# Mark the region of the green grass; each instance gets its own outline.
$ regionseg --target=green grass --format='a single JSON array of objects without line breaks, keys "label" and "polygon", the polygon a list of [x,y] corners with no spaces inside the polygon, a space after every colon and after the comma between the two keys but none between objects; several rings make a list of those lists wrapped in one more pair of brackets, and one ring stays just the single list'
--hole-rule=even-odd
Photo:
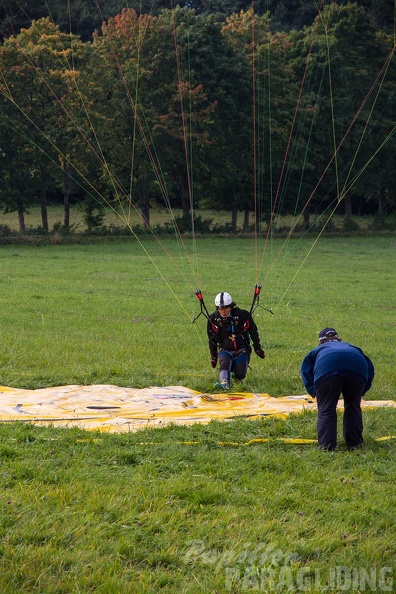
[{"label": "green grass", "polygon": [[[112,383],[133,387],[181,384],[200,391],[210,391],[217,376],[210,366],[206,335],[206,319],[202,316],[192,325],[192,319],[199,314],[199,304],[193,291],[200,287],[211,312],[215,293],[227,289],[240,306],[249,308],[256,280],[255,246],[252,240],[216,238],[197,241],[198,257],[194,260],[192,241],[184,242],[191,265],[179,243],[174,240],[146,241],[143,249],[136,241],[103,243],[91,245],[56,245],[33,248],[25,246],[3,246],[0,250],[0,266],[2,349],[0,356],[1,383],[12,386],[34,388],[73,383]],[[391,345],[394,337],[394,237],[321,239],[305,261],[313,239],[269,242],[259,278],[263,283],[259,304],[274,310],[274,316],[260,307],[254,312],[267,358],[263,361],[253,355],[246,388],[276,396],[303,393],[299,370],[303,356],[317,344],[317,331],[328,325],[335,326],[341,337],[361,347],[375,362],[377,375],[369,397],[377,399],[394,398],[395,370]]]},{"label": "green grass", "polygon": [[[310,592],[340,592],[346,588],[324,589],[341,566],[351,572],[358,567],[360,579],[374,568],[378,575],[372,588],[346,591],[379,591],[379,574],[387,567],[394,573],[394,540],[393,521],[396,498],[394,488],[395,441],[376,443],[373,437],[382,435],[384,425],[396,434],[396,415],[379,410],[364,414],[369,434],[364,451],[350,454],[341,446],[336,456],[316,451],[310,446],[285,445],[274,440],[280,436],[314,436],[315,414],[294,415],[287,420],[238,421],[186,428],[178,427],[115,436],[85,433],[77,429],[61,430],[12,424],[1,426],[2,492],[1,513],[0,584],[2,593],[41,592],[57,594],[76,592],[141,593],[172,592],[194,593],[255,591],[252,575],[271,580],[260,592],[294,592],[303,575]],[[250,446],[219,446],[217,442],[242,442],[261,436],[275,437],[269,443]],[[324,588],[314,588],[319,575]],[[289,581],[285,587],[280,586],[286,575]],[[340,576],[334,585],[344,586]]]},{"label": "green grass", "polygon": [[[6,594],[171,593],[308,592],[319,593],[395,591],[394,487],[395,440],[376,441],[379,437],[396,435],[396,413],[389,408],[364,412],[366,446],[360,452],[347,452],[340,433],[339,450],[335,455],[316,451],[313,446],[281,443],[279,437],[316,438],[316,413],[306,413],[281,419],[243,420],[115,435],[14,423],[0,425],[0,591]],[[249,308],[256,279],[255,245],[252,240],[219,238],[198,241],[198,261],[189,266],[183,250],[176,241],[145,241],[146,252],[134,241],[86,245],[8,246],[0,247],[2,348],[0,358],[2,385],[33,388],[72,383],[110,383],[127,386],[182,385],[201,391],[211,390],[218,373],[210,368],[203,316],[191,323],[200,310],[194,292],[198,283],[211,310],[214,295],[221,289],[229,290],[240,306]],[[395,317],[394,237],[322,238],[304,262],[314,240],[273,241],[269,244],[258,280],[263,281],[260,304],[274,309],[274,316],[259,307],[255,313],[267,359],[253,358],[245,388],[275,396],[304,393],[298,371],[303,355],[317,344],[317,332],[326,325],[335,325],[341,337],[363,348],[376,365],[376,375],[369,399],[395,398],[394,343]],[[243,444],[266,437],[269,443]],[[186,243],[187,254],[194,256],[191,242]]]}]

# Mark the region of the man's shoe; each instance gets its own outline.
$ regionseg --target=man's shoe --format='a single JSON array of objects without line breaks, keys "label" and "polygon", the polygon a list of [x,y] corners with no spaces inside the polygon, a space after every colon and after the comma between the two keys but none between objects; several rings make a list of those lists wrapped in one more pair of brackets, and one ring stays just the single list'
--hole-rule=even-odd
[{"label": "man's shoe", "polygon": [[348,447],[349,452],[350,451],[354,451],[362,448],[364,444],[363,442],[355,446],[352,446]]},{"label": "man's shoe", "polygon": [[336,449],[335,447],[328,446],[316,445],[315,448],[317,450],[327,452],[331,452],[335,453]]},{"label": "man's shoe", "polygon": [[215,383],[215,387],[216,387],[220,388],[224,390],[228,390],[230,389],[230,385],[225,381],[221,381],[223,382],[219,382]]}]

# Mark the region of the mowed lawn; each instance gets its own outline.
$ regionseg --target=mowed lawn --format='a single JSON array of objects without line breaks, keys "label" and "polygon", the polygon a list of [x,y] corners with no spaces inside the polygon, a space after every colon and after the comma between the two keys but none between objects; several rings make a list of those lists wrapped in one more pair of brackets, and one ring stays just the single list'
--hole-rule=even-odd
[{"label": "mowed lawn", "polygon": [[395,374],[392,348],[395,329],[395,240],[393,236],[349,238],[336,237],[265,241],[226,238],[187,240],[170,239],[159,241],[154,239],[105,242],[88,245],[53,245],[34,247],[12,245],[0,247],[0,261],[2,349],[1,358],[2,383],[11,386],[35,388],[71,383],[112,383],[134,387],[181,384],[200,391],[210,390],[218,374],[211,369],[206,334],[206,319],[202,316],[192,323],[201,311],[194,290],[201,289],[209,312],[214,310],[214,297],[219,291],[228,290],[240,307],[250,309],[256,281],[262,283],[259,305],[254,314],[266,355],[265,362],[253,356],[246,387],[275,396],[301,393],[303,388],[298,370],[303,356],[316,345],[319,329],[333,325],[344,340],[357,344],[374,360],[377,375],[369,398],[386,399],[394,397]]},{"label": "mowed lawn", "polygon": [[[365,447],[359,452],[346,451],[339,422],[340,445],[336,454],[321,453],[301,440],[315,438],[316,413],[306,413],[281,419],[246,419],[117,435],[12,423],[0,424],[1,495],[0,504],[0,590],[5,593],[166,593],[312,592],[319,593],[395,591],[394,477],[396,444],[396,413],[391,409],[364,411]],[[374,361],[377,376],[367,398],[379,400],[394,399],[395,277],[395,239],[390,235],[374,237],[332,237],[286,241],[276,239],[265,246],[246,239],[221,238],[182,242],[174,240],[114,241],[87,245],[1,246],[0,257],[2,350],[1,355],[1,384],[29,389],[73,383],[107,383],[136,387],[155,385],[182,385],[204,392],[212,390],[218,373],[210,368],[205,318],[200,316],[195,291],[199,287],[211,312],[215,293],[227,289],[241,307],[250,308],[255,282],[263,282],[260,303],[255,315],[267,356],[263,361],[254,356],[244,389],[278,396],[304,393],[299,373],[302,357],[317,344],[317,332],[326,325],[335,326],[342,338],[360,346]]]}]

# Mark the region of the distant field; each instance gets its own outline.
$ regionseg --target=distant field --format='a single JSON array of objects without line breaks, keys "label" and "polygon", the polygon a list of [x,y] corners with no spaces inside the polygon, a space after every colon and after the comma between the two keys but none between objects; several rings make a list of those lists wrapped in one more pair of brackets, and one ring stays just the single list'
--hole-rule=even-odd
[{"label": "distant field", "polygon": [[[141,218],[134,209],[124,212],[115,212],[107,209],[103,225],[109,226],[113,225],[121,227],[141,224]],[[218,225],[231,223],[231,214],[224,211],[204,210],[195,210],[195,216],[199,216],[205,219],[211,219]],[[150,226],[162,225],[166,222],[172,220],[172,215],[164,208],[151,209],[150,216]],[[85,227],[82,210],[77,207],[72,207],[70,215],[70,224],[76,232],[84,231]],[[26,228],[37,228],[42,225],[40,207],[30,208],[25,217]],[[58,223],[62,224],[64,215],[62,206],[49,206],[48,211],[48,221],[50,230]],[[0,214],[0,225],[6,225],[15,230],[19,229],[17,213]],[[362,230],[369,229],[374,220],[374,216],[355,216],[351,219]],[[296,220],[293,216],[277,217],[275,229],[280,228],[289,230]],[[345,217],[337,214],[331,218],[333,228],[342,229]],[[238,229],[243,227],[244,213],[239,211],[237,222]],[[182,215],[181,210],[175,209],[172,213],[174,218]],[[251,214],[249,223],[253,224],[253,212]],[[315,222],[316,218],[314,214],[311,218],[311,223]]]}]

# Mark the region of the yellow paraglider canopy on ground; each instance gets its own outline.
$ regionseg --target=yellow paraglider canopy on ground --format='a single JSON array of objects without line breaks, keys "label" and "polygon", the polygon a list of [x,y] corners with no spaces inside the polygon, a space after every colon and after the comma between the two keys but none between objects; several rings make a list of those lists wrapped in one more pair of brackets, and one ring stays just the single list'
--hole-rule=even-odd
[{"label": "yellow paraglider canopy on ground", "polygon": [[[284,418],[290,413],[300,413],[305,410],[316,410],[315,400],[308,395],[289,396],[274,398],[265,393],[229,392],[222,394],[203,394],[182,386],[153,387],[141,389],[125,388],[112,385],[69,385],[59,387],[31,390],[19,389],[0,386],[0,422],[12,422],[19,421],[50,425],[94,429],[109,432],[127,432],[147,428],[163,427],[169,423],[187,425],[195,423],[207,423],[213,420],[229,420],[241,416],[249,418],[272,416]],[[383,407],[396,407],[396,401],[363,401],[362,405],[366,408]]]}]

